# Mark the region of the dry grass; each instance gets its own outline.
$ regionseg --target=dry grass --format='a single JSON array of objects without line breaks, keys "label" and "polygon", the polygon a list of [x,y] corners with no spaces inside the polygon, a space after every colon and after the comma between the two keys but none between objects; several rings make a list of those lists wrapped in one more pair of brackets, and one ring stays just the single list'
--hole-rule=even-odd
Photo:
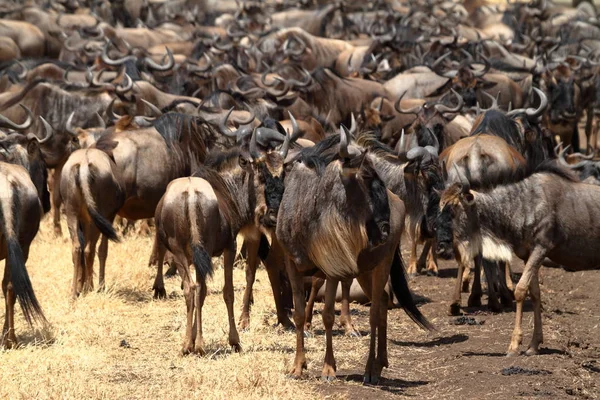
[{"label": "dry grass", "polygon": [[[152,243],[150,238],[127,237],[121,244],[110,244],[107,268],[108,291],[101,293],[92,293],[73,302],[69,300],[72,267],[69,241],[65,238],[54,238],[47,219],[32,247],[28,267],[35,290],[51,326],[44,329],[27,327],[19,311],[17,318],[17,335],[21,343],[20,349],[0,352],[0,398],[129,398],[247,398],[319,398],[310,381],[297,381],[287,378],[285,374],[293,358],[294,334],[272,327],[276,320],[268,279],[264,271],[258,272],[250,330],[241,333],[243,352],[239,354],[232,353],[227,343],[227,325],[226,310],[222,297],[223,276],[219,269],[209,287],[209,294],[205,306],[205,339],[209,356],[203,357],[191,356],[181,357],[180,351],[185,329],[185,309],[179,278],[166,279],[168,301],[153,301],[151,292],[154,270],[146,266]],[[234,276],[236,295],[236,318],[238,318],[245,281],[243,271],[237,268]],[[322,348],[312,353],[311,360],[322,360]],[[124,339],[130,347],[121,346]]]}]

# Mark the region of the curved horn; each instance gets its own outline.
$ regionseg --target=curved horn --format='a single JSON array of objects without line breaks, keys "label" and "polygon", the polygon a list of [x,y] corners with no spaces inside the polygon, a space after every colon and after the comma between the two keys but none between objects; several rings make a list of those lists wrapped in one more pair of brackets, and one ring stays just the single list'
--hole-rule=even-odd
[{"label": "curved horn", "polygon": [[540,116],[544,112],[548,105],[548,99],[546,95],[539,89],[534,87],[534,91],[537,93],[540,98],[540,105],[537,109],[529,108],[525,109],[521,108],[522,109],[516,109],[509,112],[506,115],[510,117],[520,114],[525,113],[529,119],[534,119]]},{"label": "curved horn", "polygon": [[348,133],[346,129],[343,125],[340,125],[340,141],[339,154],[340,158],[345,159],[343,158],[348,158],[350,155],[348,151]]},{"label": "curved horn", "polygon": [[125,74],[124,78],[127,83],[124,85],[117,86],[115,89],[118,94],[124,94],[131,90],[133,87],[133,81],[129,75]]},{"label": "curved horn", "polygon": [[255,114],[254,112],[248,104],[244,102],[244,104],[246,108],[250,114],[250,117],[246,120],[237,119],[234,121],[240,125],[245,125],[249,124],[253,122],[255,118]]},{"label": "curved horn", "polygon": [[409,109],[403,109],[400,107],[400,103],[402,99],[406,93],[406,90],[396,101],[394,104],[394,107],[397,112],[401,114],[415,114],[415,115],[419,114],[422,110],[423,106],[421,105],[416,106]]},{"label": "curved horn", "polygon": [[229,128],[225,125],[234,108],[235,107],[231,107],[228,111],[226,115],[219,121],[218,126],[221,133],[228,137],[235,138],[240,138],[245,137],[251,130],[252,132],[252,127],[246,126],[240,126],[237,130],[232,132]]},{"label": "curved horn", "polygon": [[114,103],[117,99],[116,97],[112,99],[107,108],[106,113],[109,118],[114,122],[115,122],[122,118],[122,116],[118,114],[116,114],[113,110]]},{"label": "curved horn", "polygon": [[288,115],[289,115],[293,130],[291,135],[292,137],[296,137],[299,135],[300,131],[299,127],[295,118],[291,112],[289,111],[288,110]]},{"label": "curved horn", "polygon": [[433,139],[435,145],[431,146],[425,146],[425,149],[432,155],[436,157],[437,157],[439,152],[440,146],[440,144],[437,137],[433,131],[431,129],[427,128],[427,130]]},{"label": "curved horn", "polygon": [[28,70],[26,66],[20,61],[19,60],[15,60],[15,62],[21,69],[21,71],[18,75],[17,73],[17,77],[21,80],[25,79],[26,75],[27,77]]},{"label": "curved horn", "polygon": [[141,99],[142,102],[154,113],[156,117],[159,117],[163,115],[162,111],[157,107],[153,104],[149,102],[144,99]]},{"label": "curved horn", "polygon": [[96,111],[96,116],[99,122],[100,123],[99,128],[104,129],[106,129],[106,124],[104,120],[101,115],[97,112]]},{"label": "curved horn", "polygon": [[482,77],[487,73],[488,73],[491,67],[491,64],[489,60],[482,53],[478,52],[479,56],[484,60],[484,66],[483,70],[475,72],[474,70],[473,75],[473,76],[477,78],[481,78]]},{"label": "curved horn", "polygon": [[587,160],[586,160],[579,162],[575,164],[570,164],[565,160],[564,155],[570,147],[570,145],[568,145],[562,150],[560,152],[558,156],[558,160],[561,165],[570,169],[578,169],[589,163],[591,162]]},{"label": "curved horn", "polygon": [[66,123],[65,128],[67,132],[73,136],[78,136],[78,134],[75,130],[72,124],[75,112],[74,110],[69,116]]},{"label": "curved horn", "polygon": [[437,104],[434,106],[435,110],[439,112],[440,113],[455,113],[459,112],[462,108],[464,103],[464,101],[461,95],[453,89],[451,89],[451,91],[457,99],[458,101],[457,105],[454,108],[448,107],[442,104]]},{"label": "curved horn", "polygon": [[4,116],[0,114],[0,127],[4,127],[19,131],[27,129],[32,125],[34,116],[31,110],[23,104],[19,104],[22,109],[26,112],[27,116],[26,120],[20,124],[15,123],[9,119]]},{"label": "curved horn", "polygon": [[249,146],[249,151],[252,158],[255,159],[259,158],[259,153],[257,147],[257,133],[255,129],[252,133],[252,134]]},{"label": "curved horn", "polygon": [[301,55],[305,52],[307,45],[301,38],[294,36],[291,38],[296,41],[300,44],[300,48],[296,50],[293,50],[289,48],[290,42],[291,42],[290,38],[286,39],[283,46],[284,48],[284,54],[287,55],[297,56]]},{"label": "curved horn", "polygon": [[41,116],[39,117],[44,126],[46,132],[46,136],[41,140],[36,136],[33,133],[26,136],[30,139],[35,138],[35,140],[37,140],[39,144],[43,144],[49,141],[52,136],[54,131],[50,124]]},{"label": "curved horn", "polygon": [[408,161],[407,156],[407,152],[405,148],[406,146],[406,140],[405,133],[404,129],[402,129],[400,138],[399,143],[397,146],[398,148],[397,154],[400,161],[404,162]]},{"label": "curved horn", "polygon": [[108,53],[108,47],[109,43],[107,40],[107,42],[103,48],[101,56],[101,60],[106,64],[110,66],[119,66],[123,64],[128,61],[137,61],[137,58],[135,56],[131,55],[118,59],[113,59],[109,58]]},{"label": "curved horn", "polygon": [[[286,132],[284,141],[279,151],[279,153],[284,160],[287,156],[289,149],[291,138],[291,137],[288,132]],[[295,120],[293,120],[292,124],[294,125]]]},{"label": "curved horn", "polygon": [[148,57],[145,57],[144,61],[148,67],[154,70],[159,71],[167,71],[173,68],[175,64],[175,62],[173,54],[170,49],[166,46],[166,55],[168,59],[168,61],[163,65],[158,64]]}]

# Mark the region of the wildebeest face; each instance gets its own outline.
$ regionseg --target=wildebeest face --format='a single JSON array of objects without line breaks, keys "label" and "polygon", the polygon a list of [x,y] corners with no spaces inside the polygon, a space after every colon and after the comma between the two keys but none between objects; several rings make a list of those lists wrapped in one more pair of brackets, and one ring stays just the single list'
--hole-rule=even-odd
[{"label": "wildebeest face", "polygon": [[475,212],[474,207],[474,194],[459,183],[455,183],[448,188],[442,193],[439,204],[440,210],[437,220],[436,238],[437,244],[437,254],[444,259],[448,259],[452,257],[454,253],[454,243],[469,243],[470,239],[469,234],[475,230],[469,222],[475,220],[469,217]]},{"label": "wildebeest face", "polygon": [[240,164],[243,168],[252,170],[252,174],[256,191],[256,204],[255,213],[258,225],[271,228],[275,226],[277,221],[277,215],[283,194],[284,190],[284,186],[283,182],[284,176],[283,159],[281,155],[278,151],[270,151],[257,158],[250,160],[240,157]]},{"label": "wildebeest face", "polygon": [[573,77],[568,78],[562,77],[549,76],[546,80],[547,90],[550,96],[549,118],[551,123],[555,124],[564,123],[568,123],[572,121],[576,118],[576,112],[577,106],[576,101],[577,91]]}]

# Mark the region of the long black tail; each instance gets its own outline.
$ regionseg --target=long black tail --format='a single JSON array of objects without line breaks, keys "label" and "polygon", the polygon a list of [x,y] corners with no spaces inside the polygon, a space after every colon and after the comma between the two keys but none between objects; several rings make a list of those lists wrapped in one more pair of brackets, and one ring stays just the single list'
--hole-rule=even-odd
[{"label": "long black tail", "polygon": [[258,252],[258,255],[261,260],[264,261],[266,260],[270,251],[270,245],[268,241],[266,236],[263,234],[261,234]]},{"label": "long black tail", "polygon": [[393,291],[401,306],[407,314],[417,325],[426,330],[435,330],[434,327],[420,311],[415,304],[412,294],[409,288],[404,264],[401,256],[399,247],[397,247],[395,251],[394,257],[390,273],[390,278]]},{"label": "long black tail", "polygon": [[193,264],[198,275],[205,279],[213,274],[212,261],[210,256],[206,250],[198,243],[192,243],[191,246],[192,252],[192,256]]},{"label": "long black tail", "polygon": [[102,234],[112,241],[118,242],[119,239],[114,227],[110,221],[98,212],[96,202],[94,198],[90,187],[90,183],[93,179],[93,172],[91,166],[83,164],[79,166],[79,171],[75,173],[76,184],[80,189],[85,200],[88,212],[95,225]]},{"label": "long black tail", "polygon": [[0,221],[2,232],[6,239],[7,245],[7,268],[10,268],[10,281],[25,318],[30,326],[34,320],[45,323],[46,319],[34,292],[25,264],[25,257],[18,239],[19,236],[18,231],[20,211],[20,204],[17,191],[13,190],[11,204],[4,204],[0,205]]}]

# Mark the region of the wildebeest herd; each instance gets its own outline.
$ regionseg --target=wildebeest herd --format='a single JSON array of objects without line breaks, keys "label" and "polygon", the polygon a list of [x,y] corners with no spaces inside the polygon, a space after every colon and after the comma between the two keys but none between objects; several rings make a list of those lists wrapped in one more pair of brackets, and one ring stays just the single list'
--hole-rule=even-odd
[{"label": "wildebeest herd", "polygon": [[[54,231],[61,236],[61,216],[65,215],[72,247],[73,275],[71,292],[74,299],[94,288],[94,262],[98,240],[99,288],[104,287],[109,240],[120,241],[113,224],[117,216],[129,220],[154,219],[155,240],[147,255],[158,270],[153,286],[155,298],[164,298],[163,264],[168,261],[182,280],[187,316],[183,353],[205,353],[201,319],[209,277],[215,273],[211,257],[223,256],[229,345],[241,351],[238,329],[248,328],[256,268],[262,259],[271,282],[278,322],[296,330],[296,353],[291,374],[300,377],[306,365],[304,341],[318,287],[325,285],[323,321],[327,343],[322,378],[332,380],[336,373],[332,336],[336,290],[342,282],[342,322],[350,334],[354,329],[350,320],[351,282],[355,277],[370,302],[370,343],[363,381],[376,384],[387,365],[387,309],[398,304],[420,328],[435,329],[415,305],[407,277],[422,271],[437,275],[437,258],[456,258],[458,273],[449,314],[461,314],[461,292],[469,289],[469,271],[474,270],[469,306],[481,306],[483,271],[487,283],[489,308],[497,312],[516,303],[516,320],[507,354],[519,355],[524,300],[529,293],[534,307],[534,331],[526,354],[537,354],[543,340],[539,278],[540,265],[576,270],[599,269],[600,164],[595,161],[600,101],[600,27],[594,7],[584,1],[576,9],[547,2],[488,4],[481,0],[428,0],[355,2],[295,1],[246,2],[195,0],[160,1],[122,0],[42,0],[1,4],[0,9],[0,257],[6,261],[2,285],[6,309],[1,345],[15,347],[14,306],[17,299],[28,322],[46,322],[25,266],[43,215],[52,209]],[[247,277],[239,326],[234,315],[233,267],[241,238]],[[514,254],[527,263],[517,284],[513,284],[509,264]],[[412,245],[406,270],[399,248],[403,232]],[[422,255],[417,254],[417,243],[424,243]],[[307,302],[305,282],[312,290]]]}]

